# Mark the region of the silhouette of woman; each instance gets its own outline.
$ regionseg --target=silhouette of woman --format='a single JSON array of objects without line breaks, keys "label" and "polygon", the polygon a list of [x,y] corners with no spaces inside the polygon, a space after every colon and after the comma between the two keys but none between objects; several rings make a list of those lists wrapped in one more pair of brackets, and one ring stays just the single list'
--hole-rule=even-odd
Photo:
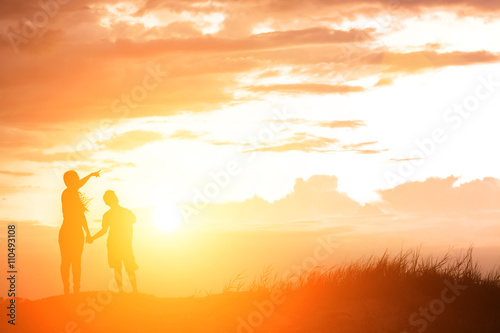
[{"label": "silhouette of woman", "polygon": [[90,234],[85,215],[89,201],[86,197],[78,191],[92,176],[99,177],[99,171],[90,174],[84,178],[80,179],[76,171],[70,170],[65,173],[63,177],[66,188],[63,192],[61,197],[63,216],[63,222],[59,234],[59,245],[61,253],[61,275],[65,294],[69,294],[69,273],[71,265],[73,276],[73,285],[74,293],[78,293],[80,288],[81,264],[81,259],[84,243],[84,236],[82,228],[84,229],[88,238],[90,238]]}]

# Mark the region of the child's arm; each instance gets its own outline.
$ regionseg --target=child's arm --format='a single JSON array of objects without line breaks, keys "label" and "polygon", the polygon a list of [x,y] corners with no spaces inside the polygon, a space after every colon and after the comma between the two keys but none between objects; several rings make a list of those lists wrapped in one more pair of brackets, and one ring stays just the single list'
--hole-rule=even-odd
[{"label": "child's arm", "polygon": [[102,226],[101,230],[94,235],[95,236],[90,237],[90,243],[106,234],[108,230],[110,225],[106,214],[104,214],[102,221]]},{"label": "child's arm", "polygon": [[102,170],[99,170],[99,171],[92,173],[81,179],[80,180],[78,185],[78,189],[79,188],[83,187],[92,176],[99,177],[100,177],[100,171]]},{"label": "child's arm", "polygon": [[103,225],[102,229],[89,239],[92,241],[92,242],[97,239],[101,237],[107,233],[109,226],[105,226]]}]

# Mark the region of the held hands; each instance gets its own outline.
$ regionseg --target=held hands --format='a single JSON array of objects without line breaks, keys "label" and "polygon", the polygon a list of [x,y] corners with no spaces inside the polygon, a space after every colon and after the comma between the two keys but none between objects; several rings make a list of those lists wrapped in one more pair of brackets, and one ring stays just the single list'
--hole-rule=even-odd
[{"label": "held hands", "polygon": [[88,244],[92,244],[94,240],[92,236],[89,235],[91,234],[87,235],[86,240],[86,241]]}]

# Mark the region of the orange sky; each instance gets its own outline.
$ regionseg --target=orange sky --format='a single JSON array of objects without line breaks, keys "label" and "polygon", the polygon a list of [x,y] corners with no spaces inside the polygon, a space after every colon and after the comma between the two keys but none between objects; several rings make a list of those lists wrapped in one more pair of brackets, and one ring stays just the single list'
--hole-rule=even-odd
[{"label": "orange sky", "polygon": [[[82,176],[102,168],[101,178],[91,180],[82,191],[93,198],[88,216],[91,229],[96,231],[106,208],[101,199],[105,189],[115,189],[122,203],[138,214],[140,252],[146,259],[148,237],[157,232],[151,218],[155,207],[178,204],[183,214],[183,226],[170,233],[159,232],[169,239],[178,235],[182,250],[210,248],[220,241],[219,233],[272,232],[274,241],[288,254],[289,232],[319,232],[340,226],[350,233],[342,239],[370,240],[364,249],[379,249],[376,240],[385,236],[391,246],[427,244],[431,247],[497,246],[500,236],[494,221],[500,217],[499,107],[500,103],[500,2],[481,0],[372,1],[272,0],[219,1],[49,1],[43,6],[36,0],[0,2],[0,139],[0,220],[24,223],[30,240],[36,227],[55,231],[62,221],[60,195],[64,187],[61,174],[72,168]],[[261,252],[241,247],[231,260],[243,253],[258,272]],[[197,246],[189,242],[189,232],[206,234]],[[236,268],[209,277],[214,281],[239,273]],[[200,281],[191,281],[180,294],[186,294]],[[431,229],[437,239],[428,240],[424,231]],[[36,244],[49,244],[54,231],[47,231],[48,239]],[[28,261],[35,262],[47,254],[39,254]],[[450,231],[442,226],[454,225],[458,230]],[[298,253],[282,255],[289,261]],[[253,239],[241,244],[259,244]]]}]

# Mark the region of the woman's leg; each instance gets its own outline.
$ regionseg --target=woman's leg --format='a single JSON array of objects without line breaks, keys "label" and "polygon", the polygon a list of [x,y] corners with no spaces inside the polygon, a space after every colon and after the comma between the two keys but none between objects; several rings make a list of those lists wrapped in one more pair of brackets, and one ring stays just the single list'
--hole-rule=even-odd
[{"label": "woman's leg", "polygon": [[60,272],[63,284],[64,291],[65,295],[69,293],[69,275],[71,260],[70,254],[70,250],[66,244],[65,240],[66,240],[65,233],[64,235],[63,230],[61,227],[58,240],[60,249],[61,257],[61,261]]},{"label": "woman's leg", "polygon": [[61,265],[60,269],[64,290],[64,294],[68,294],[69,292],[69,279],[70,263],[71,263],[68,257],[62,254],[61,257]]},{"label": "woman's leg", "polygon": [[75,258],[72,262],[73,286],[74,292],[74,293],[78,293],[80,288],[81,270],[81,256],[77,258]]},{"label": "woman's leg", "polygon": [[78,293],[80,291],[81,271],[81,260],[83,251],[84,243],[84,237],[83,232],[80,228],[79,233],[74,236],[72,267],[73,279],[73,285],[74,293]]}]

